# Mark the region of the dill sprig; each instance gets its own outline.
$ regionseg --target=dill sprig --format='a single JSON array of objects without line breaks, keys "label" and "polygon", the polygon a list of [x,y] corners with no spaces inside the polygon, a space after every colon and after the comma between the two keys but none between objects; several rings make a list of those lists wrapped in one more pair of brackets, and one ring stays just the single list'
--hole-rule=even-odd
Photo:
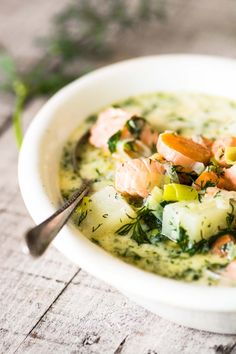
[{"label": "dill sprig", "polygon": [[229,228],[231,227],[233,223],[235,218],[234,211],[235,208],[233,203],[231,202],[233,201],[230,201],[231,211],[228,213],[227,214],[226,221],[228,229]]},{"label": "dill sprig", "polygon": [[166,238],[160,233],[161,227],[161,221],[154,215],[152,210],[151,210],[146,207],[142,207],[142,208],[138,210],[136,218],[130,218],[131,222],[124,225],[119,228],[116,232],[116,234],[123,236],[127,235],[131,232],[131,238],[138,243],[138,245],[146,243],[154,244]]}]

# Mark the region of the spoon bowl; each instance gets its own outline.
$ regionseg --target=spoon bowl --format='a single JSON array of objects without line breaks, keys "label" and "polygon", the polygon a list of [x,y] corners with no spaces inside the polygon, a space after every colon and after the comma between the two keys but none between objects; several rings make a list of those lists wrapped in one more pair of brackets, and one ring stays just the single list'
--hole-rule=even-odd
[{"label": "spoon bowl", "polygon": [[79,188],[75,192],[70,199],[69,199],[52,215],[44,221],[35,227],[31,229],[26,233],[25,238],[26,244],[29,252],[32,256],[37,257],[42,255],[46,250],[50,244],[68,220],[83,198],[89,191],[92,180],[84,180]]}]

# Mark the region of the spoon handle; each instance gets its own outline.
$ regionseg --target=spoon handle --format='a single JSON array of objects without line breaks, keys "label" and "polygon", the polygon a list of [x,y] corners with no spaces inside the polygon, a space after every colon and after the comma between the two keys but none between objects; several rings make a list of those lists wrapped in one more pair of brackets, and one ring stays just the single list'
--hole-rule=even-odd
[{"label": "spoon handle", "polygon": [[80,187],[65,204],[52,215],[47,219],[35,227],[31,229],[26,233],[25,238],[26,244],[29,252],[32,256],[37,257],[43,254],[44,252],[55,237],[68,220],[71,215],[79,203],[82,199],[88,192],[90,187],[91,181],[84,181]]}]

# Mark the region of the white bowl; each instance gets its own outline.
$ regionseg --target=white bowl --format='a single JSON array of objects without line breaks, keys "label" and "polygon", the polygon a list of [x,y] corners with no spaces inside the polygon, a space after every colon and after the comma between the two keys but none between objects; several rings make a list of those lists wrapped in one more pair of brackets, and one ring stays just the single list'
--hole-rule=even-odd
[{"label": "white bowl", "polygon": [[[59,192],[57,174],[58,162],[63,144],[71,132],[85,117],[111,103],[125,98],[132,95],[158,91],[183,91],[198,92],[229,97],[236,100],[236,61],[232,60],[204,56],[180,55],[166,55],[139,58],[118,63],[95,71],[75,81],[64,88],[49,100],[35,117],[28,130],[21,150],[19,162],[19,182],[24,201],[28,210],[35,222],[40,223],[58,208]],[[155,313],[180,324],[199,329],[222,333],[236,333],[236,288],[198,286],[164,278],[141,270],[114,257],[91,242],[71,225],[66,225],[54,241],[54,246],[71,260],[93,275],[112,285],[137,303]]]}]

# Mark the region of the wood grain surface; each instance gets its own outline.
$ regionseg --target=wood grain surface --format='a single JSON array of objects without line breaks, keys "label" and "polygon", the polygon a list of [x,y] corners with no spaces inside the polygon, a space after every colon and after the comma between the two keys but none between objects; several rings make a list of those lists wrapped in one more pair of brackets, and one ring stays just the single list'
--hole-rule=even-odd
[{"label": "wood grain surface", "polygon": [[[2,96],[0,102],[0,256],[0,353],[26,353],[39,354],[43,353],[104,354],[170,354],[174,353],[193,354],[236,354],[236,336],[219,335],[189,329],[176,325],[149,312],[133,303],[114,289],[89,275],[66,259],[53,248],[49,249],[45,256],[38,260],[33,260],[23,252],[22,236],[25,230],[33,225],[20,196],[17,179],[17,163],[18,155],[9,118],[12,107],[12,97]],[[236,3],[232,0],[187,1],[181,0],[172,0],[167,22],[158,23],[155,28],[149,28],[147,32],[137,30],[142,40],[134,41],[134,34],[128,33],[121,51],[116,53],[116,58],[121,58],[146,54],[170,52],[195,52],[218,54],[228,56],[236,56]],[[0,40],[19,60],[29,62],[35,60],[38,54],[32,42],[36,32],[43,35],[48,29],[48,19],[69,1],[41,0],[40,2],[11,0],[0,0]],[[28,106],[24,116],[24,122],[26,127],[46,99],[37,99]],[[33,16],[38,10],[40,14],[37,22]]]}]

